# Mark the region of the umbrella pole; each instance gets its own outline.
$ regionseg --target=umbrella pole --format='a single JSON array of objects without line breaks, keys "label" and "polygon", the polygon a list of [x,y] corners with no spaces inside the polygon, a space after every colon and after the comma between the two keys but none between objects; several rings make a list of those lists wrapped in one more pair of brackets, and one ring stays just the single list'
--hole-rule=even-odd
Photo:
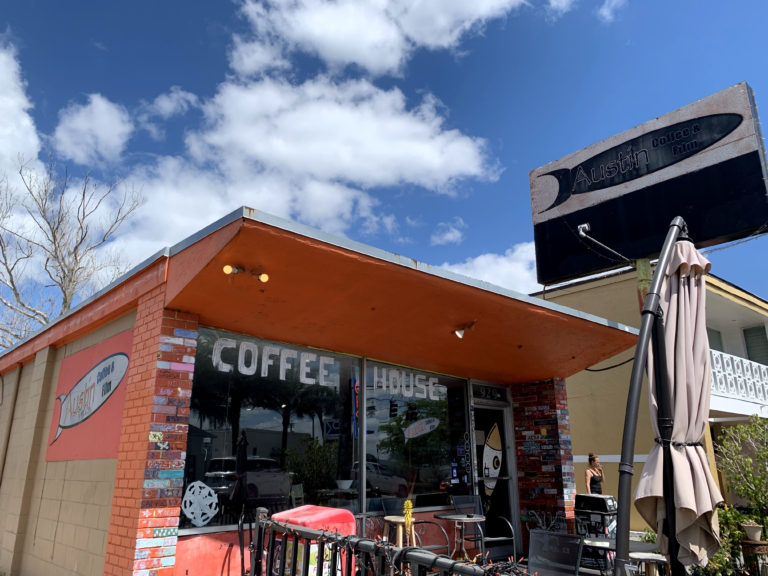
[{"label": "umbrella pole", "polygon": [[630,381],[623,433],[621,458],[619,466],[618,504],[617,517],[616,550],[614,576],[626,576],[625,566],[629,563],[629,525],[634,455],[634,446],[636,434],[637,420],[643,375],[647,358],[651,332],[659,307],[661,285],[674,245],[683,229],[687,228],[685,221],[679,216],[673,219],[663,245],[650,287],[643,306],[641,324]]},{"label": "umbrella pole", "polygon": [[664,320],[660,314],[655,317],[652,338],[652,343],[654,354],[654,368],[656,386],[657,406],[657,420],[663,455],[663,492],[665,504],[665,518],[662,530],[668,540],[668,550],[672,576],[683,576],[686,572],[678,558],[679,552],[679,543],[676,537],[676,509],[674,499],[674,471],[671,453],[671,441],[674,422],[674,416],[672,408],[674,400],[668,377],[664,325]]}]

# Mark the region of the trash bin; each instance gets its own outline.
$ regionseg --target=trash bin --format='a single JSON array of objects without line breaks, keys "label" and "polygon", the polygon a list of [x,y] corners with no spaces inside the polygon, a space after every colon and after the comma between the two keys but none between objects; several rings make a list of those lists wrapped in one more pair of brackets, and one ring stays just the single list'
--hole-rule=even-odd
[{"label": "trash bin", "polygon": [[[271,519],[275,521],[338,534],[343,536],[356,534],[356,521],[352,512],[346,509],[334,508],[312,505],[306,505],[283,511],[272,515]],[[313,542],[310,546],[310,557],[309,576],[318,576],[318,547]],[[294,546],[293,541],[288,540],[285,554],[285,574],[289,575]],[[341,576],[345,562],[344,555],[345,551],[341,550],[339,566],[336,576]],[[300,546],[298,550],[297,565],[302,566],[304,546]],[[330,576],[328,566],[323,562],[322,576]],[[326,547],[326,562],[330,561],[330,550]]]}]

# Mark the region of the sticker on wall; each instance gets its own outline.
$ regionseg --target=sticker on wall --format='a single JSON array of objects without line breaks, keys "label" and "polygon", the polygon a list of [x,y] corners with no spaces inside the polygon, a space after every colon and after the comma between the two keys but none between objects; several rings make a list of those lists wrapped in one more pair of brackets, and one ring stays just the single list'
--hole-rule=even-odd
[{"label": "sticker on wall", "polygon": [[436,429],[440,422],[438,418],[428,417],[417,421],[408,426],[404,431],[405,443],[409,440],[429,433]]},{"label": "sticker on wall", "polygon": [[208,524],[211,520],[218,512],[218,499],[214,490],[200,481],[194,481],[188,485],[187,489],[183,498],[181,508],[183,513],[191,522],[195,527],[202,527]]},{"label": "sticker on wall", "polygon": [[497,424],[494,424],[491,430],[487,435],[483,451],[483,477],[486,495],[490,497],[494,491],[500,471],[503,456],[500,433]]},{"label": "sticker on wall", "polygon": [[129,366],[132,341],[132,331],[128,330],[90,347],[64,358],[60,365],[55,402],[49,435],[46,461],[74,460],[117,457],[126,387],[124,382]]}]

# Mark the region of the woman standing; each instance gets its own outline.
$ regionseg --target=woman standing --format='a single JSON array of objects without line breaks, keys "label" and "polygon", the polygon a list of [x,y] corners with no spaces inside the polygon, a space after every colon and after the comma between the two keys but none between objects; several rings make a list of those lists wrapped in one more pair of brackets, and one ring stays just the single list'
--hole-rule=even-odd
[{"label": "woman standing", "polygon": [[585,474],[586,489],[588,494],[602,494],[602,484],[605,478],[598,456],[593,453],[588,454],[589,466],[586,471]]}]

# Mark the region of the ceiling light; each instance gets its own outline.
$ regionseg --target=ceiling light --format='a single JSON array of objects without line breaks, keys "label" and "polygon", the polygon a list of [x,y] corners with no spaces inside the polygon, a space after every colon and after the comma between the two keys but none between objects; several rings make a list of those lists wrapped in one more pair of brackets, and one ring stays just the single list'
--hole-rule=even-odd
[{"label": "ceiling light", "polygon": [[222,269],[224,273],[228,275],[241,273],[245,271],[244,268],[228,264],[222,267]]},{"label": "ceiling light", "polygon": [[257,275],[258,280],[263,283],[265,283],[269,281],[269,275],[265,273],[262,272]]}]

